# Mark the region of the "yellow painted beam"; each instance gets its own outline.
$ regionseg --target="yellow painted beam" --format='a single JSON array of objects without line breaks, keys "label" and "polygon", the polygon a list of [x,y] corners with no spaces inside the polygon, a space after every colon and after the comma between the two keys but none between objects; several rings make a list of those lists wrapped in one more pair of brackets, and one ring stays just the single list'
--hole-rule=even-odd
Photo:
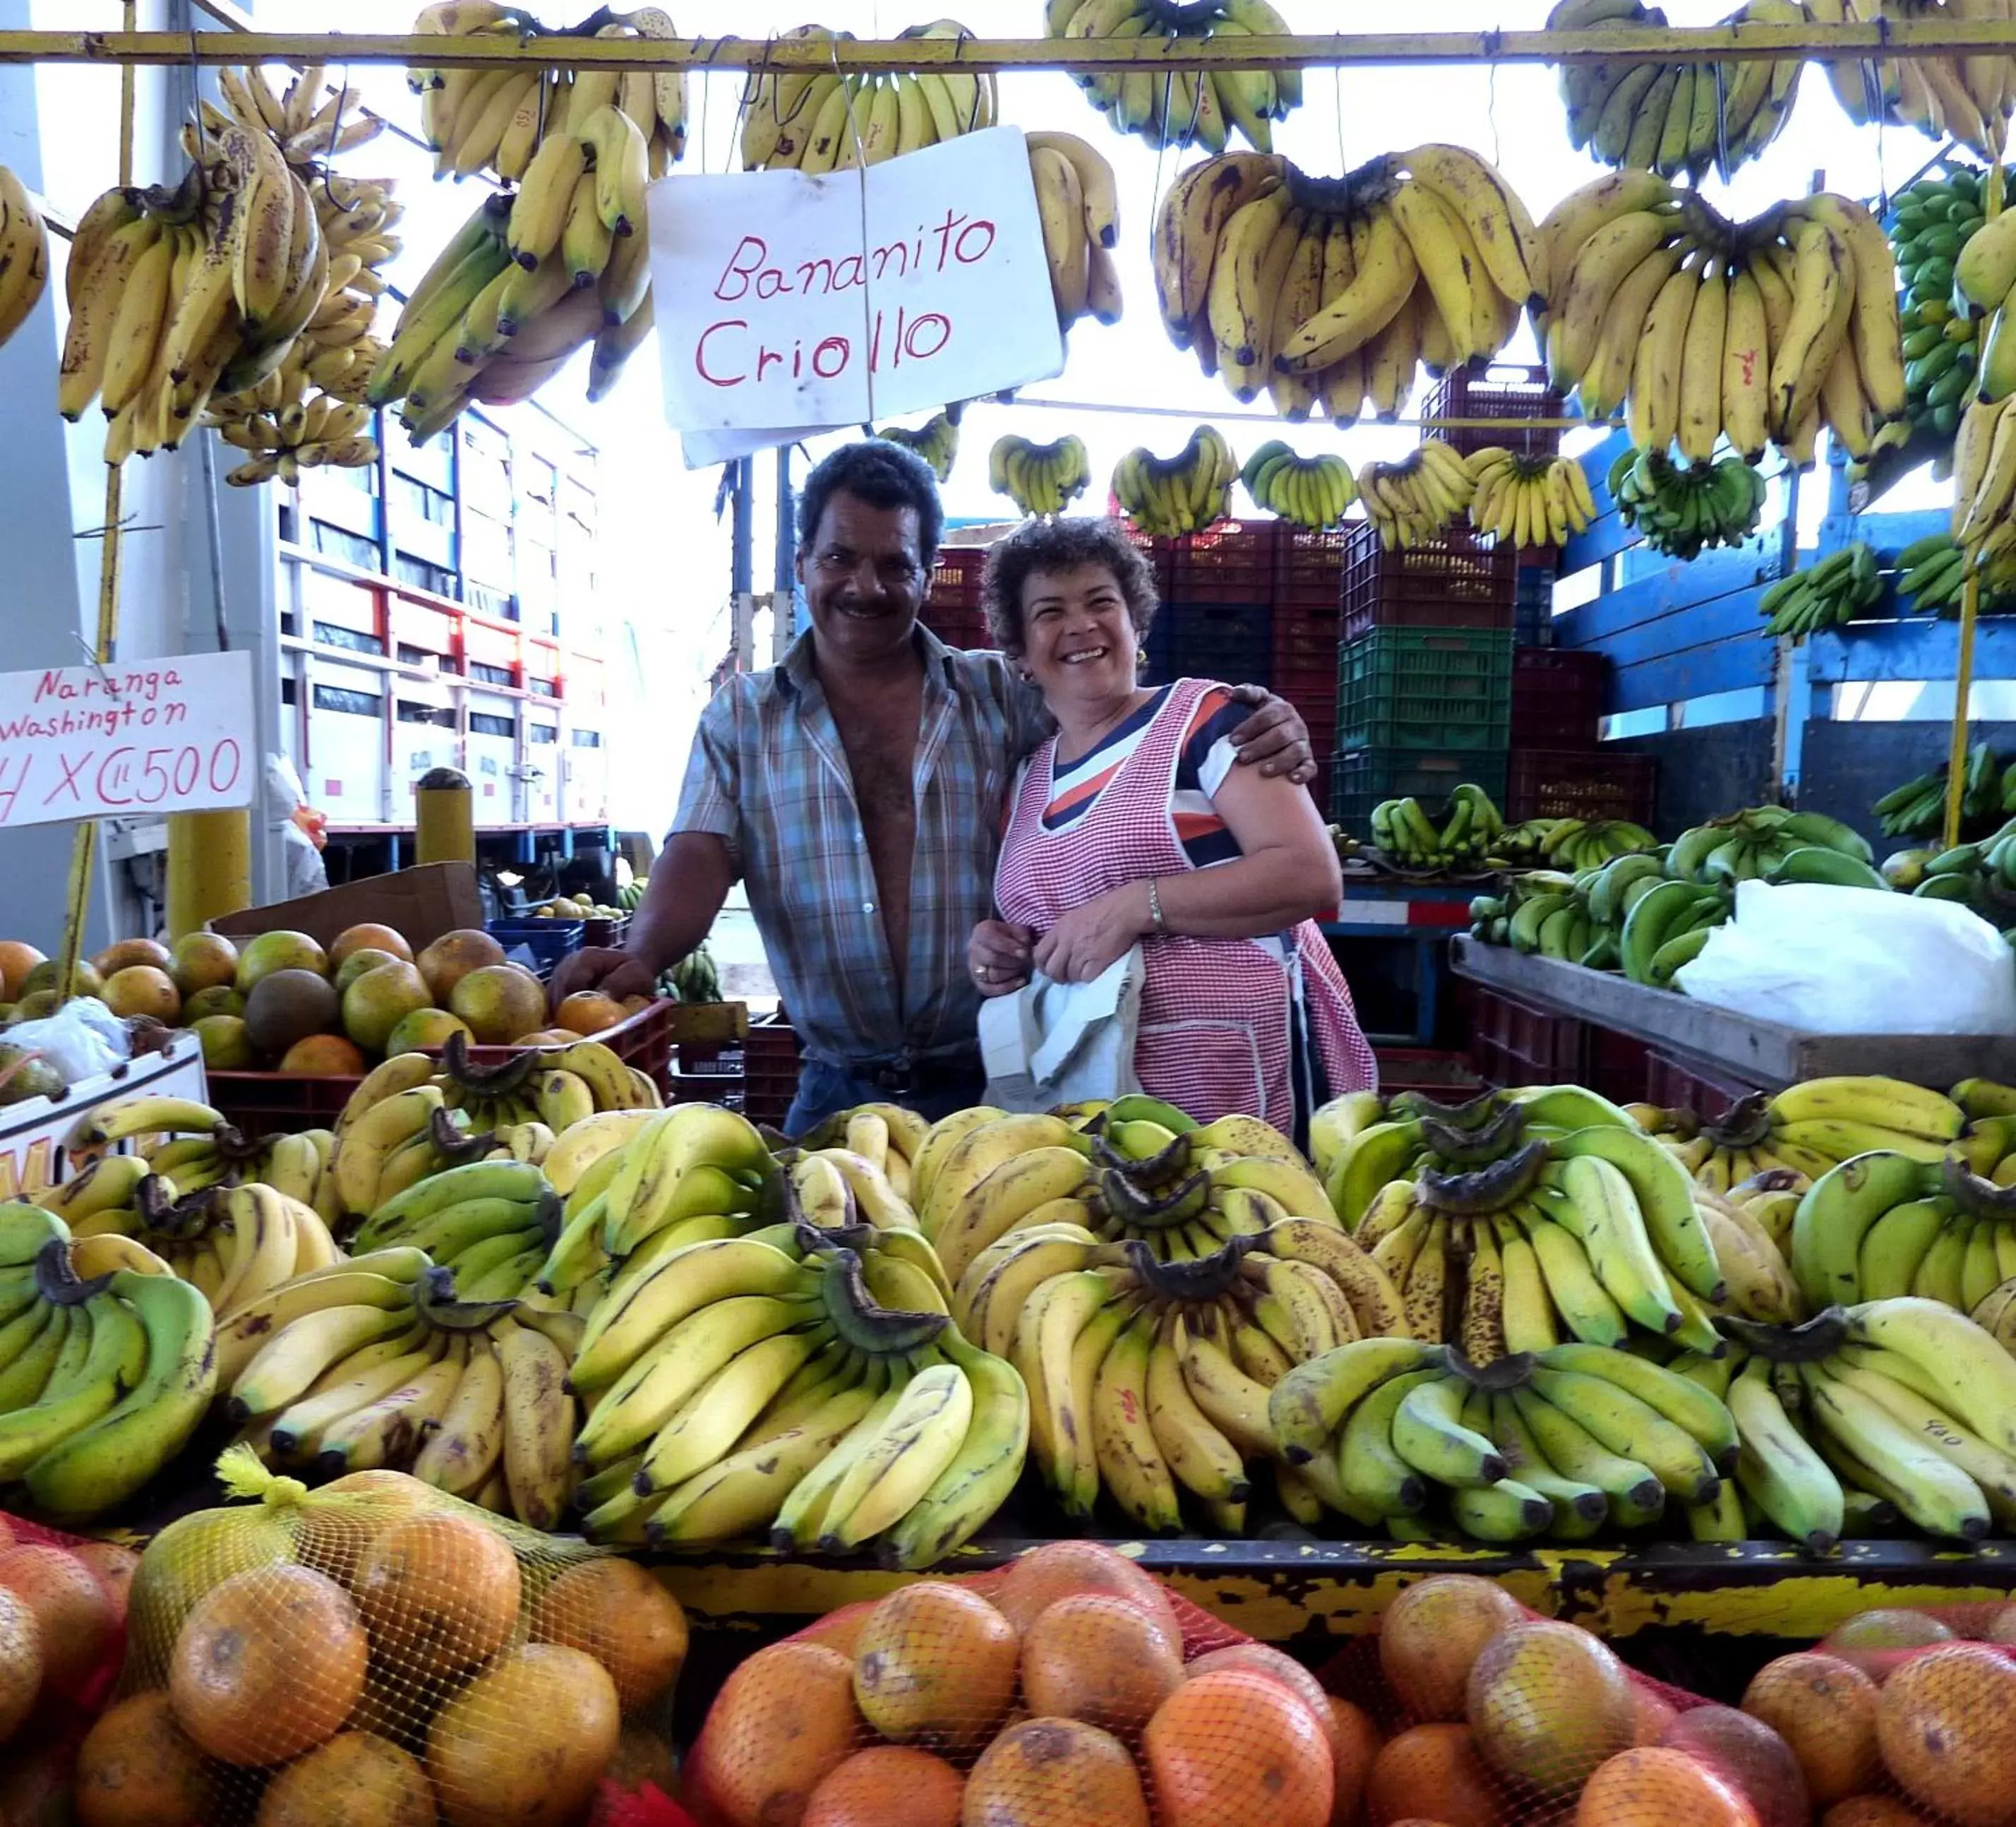
[{"label": "yellow painted beam", "polygon": [[760,40],[732,38],[657,41],[539,34],[522,40],[401,34],[233,33],[227,36],[150,32],[0,31],[0,63],[211,64],[277,62],[499,68],[521,63],[573,68],[880,71],[956,67],[976,71],[1050,70],[1091,72],[1147,68],[1264,68],[1525,63],[1556,64],[1640,58],[1681,63],[1810,56],[1826,60],[1878,55],[1888,59],[1991,52],[2016,55],[2016,23],[1946,17],[1891,23],[1624,28],[1611,31],[1343,34],[1208,39],[1042,39]]}]

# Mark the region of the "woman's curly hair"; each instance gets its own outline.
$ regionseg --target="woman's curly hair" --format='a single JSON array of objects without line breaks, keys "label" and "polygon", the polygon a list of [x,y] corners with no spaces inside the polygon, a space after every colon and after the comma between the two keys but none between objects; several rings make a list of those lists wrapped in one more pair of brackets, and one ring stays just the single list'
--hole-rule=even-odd
[{"label": "woman's curly hair", "polygon": [[1118,521],[1109,518],[1078,517],[1030,521],[992,546],[986,561],[982,596],[990,632],[1003,652],[1018,657],[1024,650],[1021,591],[1031,575],[1061,573],[1087,566],[1098,566],[1111,572],[1122,595],[1137,640],[1145,637],[1159,604],[1151,568]]}]

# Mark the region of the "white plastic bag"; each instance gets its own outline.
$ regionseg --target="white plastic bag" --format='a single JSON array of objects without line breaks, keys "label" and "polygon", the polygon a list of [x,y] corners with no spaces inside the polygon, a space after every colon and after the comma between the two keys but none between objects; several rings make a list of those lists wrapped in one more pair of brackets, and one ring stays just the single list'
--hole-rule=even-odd
[{"label": "white plastic bag", "polygon": [[1114,1099],[1140,1089],[1133,1059],[1145,964],[1138,944],[1090,982],[1057,983],[1038,973],[1019,993],[982,1002],[977,1029],[988,1078],[986,1102],[1010,1112],[1041,1112],[1058,1104],[1093,1098]]},{"label": "white plastic bag", "polygon": [[70,1000],[48,1018],[16,1024],[5,1032],[5,1045],[40,1055],[56,1068],[67,1084],[74,1084],[105,1072],[131,1056],[130,1039],[125,1021],[93,996],[81,996]]},{"label": "white plastic bag", "polygon": [[1750,881],[1737,885],[1733,921],[1713,932],[1701,954],[1677,972],[1675,982],[1690,996],[1802,1030],[1827,1033],[1996,1034],[2016,1032],[2016,955],[1994,927],[1958,903],[1853,888]]},{"label": "white plastic bag", "polygon": [[281,841],[286,877],[286,898],[292,899],[325,891],[329,885],[317,838],[310,836],[311,827],[319,830],[322,817],[307,805],[305,790],[291,761],[284,755],[269,751],[265,757],[264,804],[269,829]]}]

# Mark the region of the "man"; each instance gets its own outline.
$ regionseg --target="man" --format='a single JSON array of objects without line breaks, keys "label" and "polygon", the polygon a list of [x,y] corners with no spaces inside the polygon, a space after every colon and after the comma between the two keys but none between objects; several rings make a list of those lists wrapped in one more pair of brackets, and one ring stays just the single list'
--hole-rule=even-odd
[{"label": "man", "polygon": [[[793,1134],[854,1104],[887,1099],[934,1117],[978,1101],[985,1083],[975,1034],[978,995],[963,965],[970,931],[991,912],[992,875],[1003,806],[1017,766],[1051,731],[1042,701],[999,654],[950,650],[916,622],[943,523],[933,474],[913,452],[877,441],[844,446],[814,468],[802,491],[797,565],[813,625],[776,668],[732,679],[703,712],[672,831],[621,950],[587,949],[564,961],[554,976],[553,997],[595,986],[616,997],[651,992],[658,975],[704,941],[736,879],[742,878],[783,1001],[805,1047],[801,1088],[786,1125]],[[1289,706],[1253,688],[1259,712],[1233,734],[1241,761],[1305,779],[1314,773],[1304,726]]]}]

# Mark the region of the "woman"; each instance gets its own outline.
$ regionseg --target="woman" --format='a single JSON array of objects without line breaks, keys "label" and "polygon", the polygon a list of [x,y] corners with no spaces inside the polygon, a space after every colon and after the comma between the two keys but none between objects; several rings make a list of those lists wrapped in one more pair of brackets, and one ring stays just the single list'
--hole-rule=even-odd
[{"label": "woman", "polygon": [[1092,980],[1140,942],[1146,970],[1134,1065],[1143,1090],[1206,1121],[1227,1112],[1256,1115],[1293,1133],[1326,1097],[1374,1085],[1377,1071],[1341,975],[1312,917],[1339,902],[1341,883],[1333,844],[1305,790],[1232,765],[1226,733],[1240,714],[1217,683],[1186,679],[1155,690],[1137,683],[1138,648],[1157,606],[1148,567],[1117,524],[1103,520],[1031,523],[994,547],[986,569],[985,602],[993,637],[1043,694],[1059,731],[1029,759],[1014,789],[995,885],[999,918],[974,928],[968,963],[982,996],[1017,991],[1035,970],[1057,982]]}]

